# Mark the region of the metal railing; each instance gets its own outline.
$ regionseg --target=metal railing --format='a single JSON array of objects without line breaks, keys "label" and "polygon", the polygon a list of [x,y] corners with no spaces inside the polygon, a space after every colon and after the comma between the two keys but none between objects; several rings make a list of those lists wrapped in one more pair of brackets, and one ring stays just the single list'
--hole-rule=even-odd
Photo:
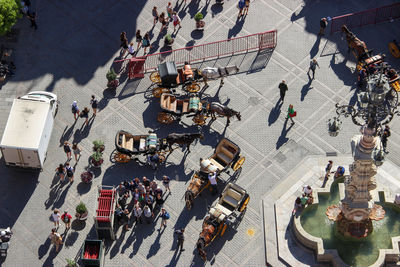
[{"label": "metal railing", "polygon": [[387,21],[394,19],[400,18],[400,3],[396,3],[391,5],[390,5],[368,10],[360,12],[343,15],[332,18],[331,25],[331,29],[330,33],[340,32],[342,25],[346,25],[349,29],[351,28],[360,27],[365,25],[374,24]]},{"label": "metal railing", "polygon": [[[254,34],[241,37],[237,37],[225,40],[177,49],[148,55],[140,57],[114,61],[115,62],[121,62],[129,59],[129,78],[138,77],[142,77],[145,72],[156,69],[159,64],[168,61],[173,61],[178,65],[182,64],[186,61],[193,63],[216,58],[248,52],[254,50],[272,49],[276,47],[277,41],[277,30],[273,30],[271,31]],[[142,63],[142,67],[138,65]]]}]

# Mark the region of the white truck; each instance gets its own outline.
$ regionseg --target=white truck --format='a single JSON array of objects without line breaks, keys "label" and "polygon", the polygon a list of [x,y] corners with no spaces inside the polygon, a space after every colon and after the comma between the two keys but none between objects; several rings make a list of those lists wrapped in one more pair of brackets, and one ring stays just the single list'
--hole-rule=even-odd
[{"label": "white truck", "polygon": [[0,149],[7,166],[12,166],[35,169],[42,169],[46,156],[48,146],[53,128],[54,118],[57,112],[58,106],[57,96],[53,93],[42,91],[35,91],[14,100],[8,119],[0,145]]}]

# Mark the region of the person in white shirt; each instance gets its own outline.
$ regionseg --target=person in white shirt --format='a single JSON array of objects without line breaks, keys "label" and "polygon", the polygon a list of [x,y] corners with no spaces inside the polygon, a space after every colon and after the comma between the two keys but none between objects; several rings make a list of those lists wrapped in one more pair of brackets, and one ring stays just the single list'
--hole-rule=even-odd
[{"label": "person in white shirt", "polygon": [[218,193],[217,184],[217,182],[216,177],[217,179],[217,173],[215,172],[211,173],[209,173],[208,178],[212,187],[212,195],[214,195]]},{"label": "person in white shirt", "polygon": [[134,44],[132,41],[128,46],[128,51],[131,56],[134,56],[135,51],[134,48]]}]

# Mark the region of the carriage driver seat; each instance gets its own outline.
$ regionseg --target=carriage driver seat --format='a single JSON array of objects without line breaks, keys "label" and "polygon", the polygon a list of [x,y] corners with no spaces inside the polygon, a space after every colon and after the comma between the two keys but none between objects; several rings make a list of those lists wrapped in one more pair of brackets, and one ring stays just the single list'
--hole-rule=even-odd
[{"label": "carriage driver seat", "polygon": [[200,171],[204,172],[205,173],[209,173],[218,172],[218,170],[222,170],[224,168],[219,163],[213,160],[212,162],[210,159],[201,159],[200,164]]}]

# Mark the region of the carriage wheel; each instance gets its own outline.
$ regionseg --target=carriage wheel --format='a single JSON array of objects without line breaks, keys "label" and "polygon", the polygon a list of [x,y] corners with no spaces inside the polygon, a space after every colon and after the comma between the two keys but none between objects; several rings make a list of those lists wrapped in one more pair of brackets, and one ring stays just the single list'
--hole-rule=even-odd
[{"label": "carriage wheel", "polygon": [[168,113],[163,112],[159,112],[157,117],[157,121],[162,124],[169,124],[173,123],[175,119],[174,120],[174,116]]},{"label": "carriage wheel", "polygon": [[201,114],[197,114],[197,115],[193,117],[192,121],[196,124],[201,126],[205,124],[206,122],[207,116]]},{"label": "carriage wheel", "polygon": [[239,211],[242,212],[245,210],[249,202],[250,198],[250,196],[248,196],[247,193],[245,197],[247,197],[240,208]]},{"label": "carriage wheel", "polygon": [[400,57],[400,53],[399,49],[395,43],[393,42],[389,42],[388,46],[389,48],[390,53],[396,58],[399,58]]},{"label": "carriage wheel", "polygon": [[220,236],[223,236],[226,230],[227,226],[227,224],[224,224],[222,230],[220,234]]},{"label": "carriage wheel", "polygon": [[161,81],[161,79],[158,71],[154,71],[156,72],[151,73],[150,78],[150,80],[154,83],[160,83]]},{"label": "carriage wheel", "polygon": [[241,156],[240,157],[235,163],[232,169],[235,171],[241,168],[245,161],[245,157]]},{"label": "carriage wheel", "polygon": [[170,90],[166,88],[160,87],[156,87],[152,89],[152,93],[154,97],[159,98],[160,98],[163,93],[170,93]]},{"label": "carriage wheel", "polygon": [[114,160],[117,162],[122,163],[126,163],[130,161],[130,157],[128,155],[124,154],[118,152],[118,154],[117,152],[114,156]]},{"label": "carriage wheel", "polygon": [[199,91],[200,91],[200,85],[198,83],[194,82],[186,86],[185,90],[191,93],[195,93]]}]

